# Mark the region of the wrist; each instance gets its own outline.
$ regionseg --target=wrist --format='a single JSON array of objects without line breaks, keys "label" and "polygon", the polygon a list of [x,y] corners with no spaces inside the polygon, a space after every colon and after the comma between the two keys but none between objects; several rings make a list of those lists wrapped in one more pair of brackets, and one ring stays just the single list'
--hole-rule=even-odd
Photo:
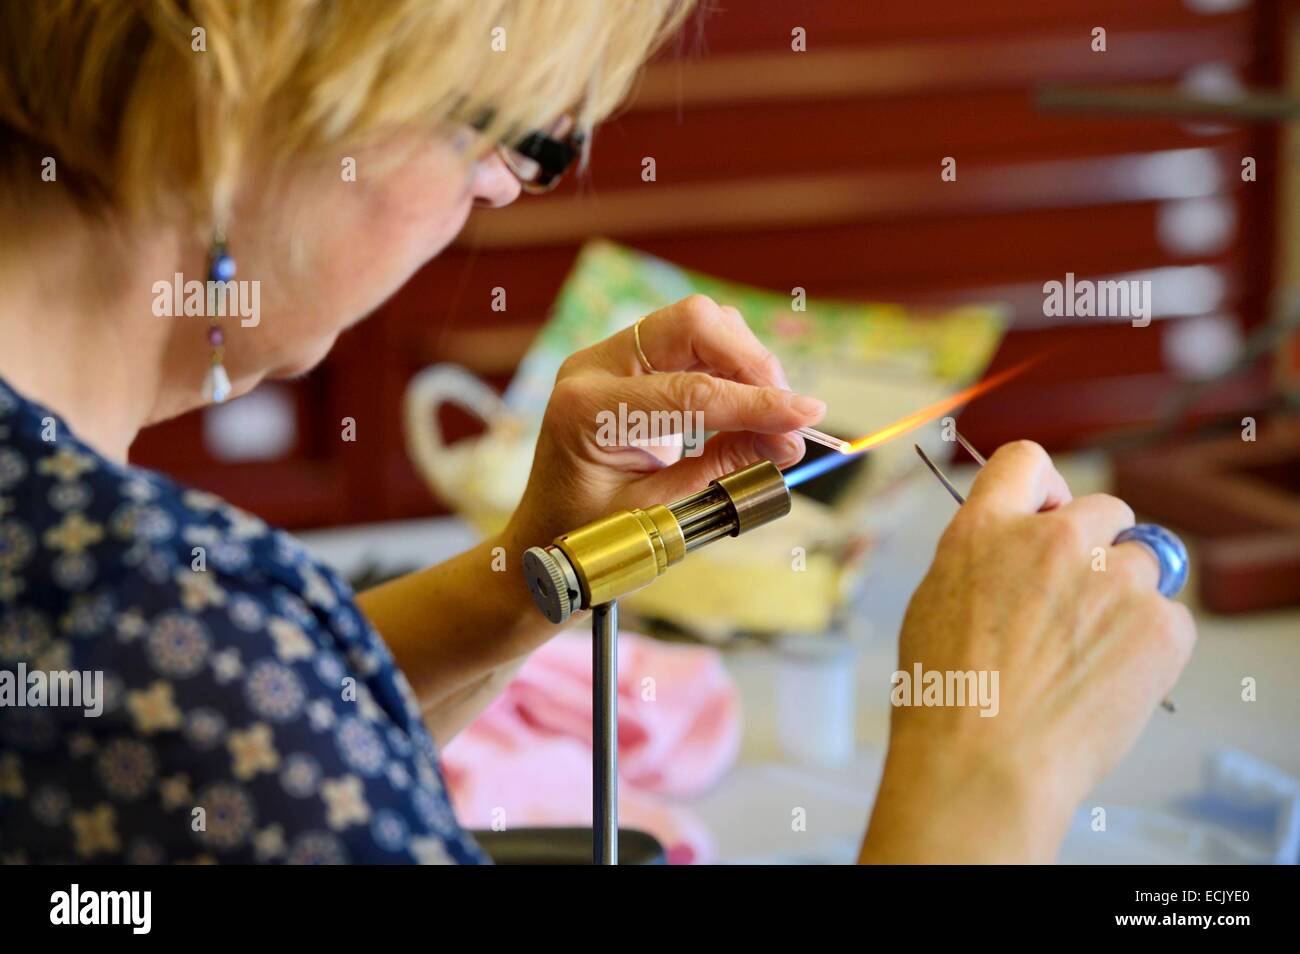
[{"label": "wrist", "polygon": [[511,618],[529,619],[529,611],[536,615],[536,611],[523,576],[523,556],[526,549],[533,544],[524,541],[509,526],[483,540],[479,547],[480,558],[477,562],[489,571],[484,578],[485,595],[495,600],[500,610],[506,611]]},{"label": "wrist", "polygon": [[523,574],[523,555],[529,547],[543,545],[550,540],[539,531],[527,529],[521,521],[513,519],[505,528],[488,538],[480,545],[486,558],[480,564],[491,568],[490,576],[478,598],[491,600],[508,622],[502,636],[520,654],[530,652],[561,629],[548,622],[535,603]]},{"label": "wrist", "polygon": [[893,739],[860,860],[867,863],[1047,863],[1053,861],[1075,806],[1057,792],[1045,768],[1005,754],[976,752],[967,747]]}]

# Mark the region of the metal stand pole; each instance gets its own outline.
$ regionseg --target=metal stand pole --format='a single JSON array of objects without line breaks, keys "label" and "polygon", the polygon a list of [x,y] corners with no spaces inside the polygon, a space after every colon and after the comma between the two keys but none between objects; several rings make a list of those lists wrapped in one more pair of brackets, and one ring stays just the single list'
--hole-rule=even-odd
[{"label": "metal stand pole", "polygon": [[593,697],[593,860],[596,865],[616,865],[618,858],[617,721],[617,649],[618,609],[616,601],[592,607]]}]

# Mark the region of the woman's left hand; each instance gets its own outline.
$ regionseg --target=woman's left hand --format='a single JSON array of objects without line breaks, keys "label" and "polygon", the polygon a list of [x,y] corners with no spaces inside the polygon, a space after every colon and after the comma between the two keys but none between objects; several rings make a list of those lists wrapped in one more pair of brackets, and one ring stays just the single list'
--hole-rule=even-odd
[{"label": "woman's left hand", "polygon": [[[795,429],[820,421],[826,406],[817,399],[790,392],[779,362],[759,341],[736,309],[719,305],[704,295],[694,295],[645,317],[639,325],[640,346],[654,374],[642,368],[632,326],[571,356],[561,367],[546,411],[527,488],[506,535],[513,547],[537,545],[613,511],[672,501],[704,487],[709,481],[765,457],[783,468],[801,459],[806,447]],[[645,423],[673,420],[690,428],[689,439],[702,442],[704,429],[719,433],[671,464],[617,432],[611,441],[608,426],[630,418]]]},{"label": "woman's left hand", "polygon": [[[783,467],[803,457],[803,439],[791,431],[819,420],[826,411],[822,402],[790,393],[778,362],[758,341],[735,309],[722,307],[703,296],[693,296],[643,318],[639,337],[645,358],[656,374],[642,368],[632,327],[570,357],[561,368],[546,411],[525,495],[504,532],[437,566],[401,577],[358,595],[359,604],[386,639],[425,706],[426,718],[440,743],[447,741],[490,701],[526,655],[555,633],[534,605],[520,569],[524,550],[618,510],[672,501],[704,487],[710,480],[764,457]],[[676,411],[678,425],[688,410],[693,442],[704,438],[696,429],[718,432],[688,455],[670,464],[609,426],[637,414],[646,423]]]}]

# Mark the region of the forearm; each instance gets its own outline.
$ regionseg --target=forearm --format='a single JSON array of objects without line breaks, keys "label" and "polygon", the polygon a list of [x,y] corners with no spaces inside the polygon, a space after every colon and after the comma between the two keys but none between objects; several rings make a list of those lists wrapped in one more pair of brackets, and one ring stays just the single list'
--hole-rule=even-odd
[{"label": "forearm", "polygon": [[526,661],[526,656],[491,670],[480,678],[448,693],[435,703],[422,706],[422,715],[425,723],[440,748],[446,745],[463,729],[467,726],[500,694]]},{"label": "forearm", "polygon": [[443,563],[398,578],[359,594],[356,602],[384,638],[425,709],[437,713],[445,705],[461,706],[475,698],[480,709],[505,682],[491,677],[500,670],[518,665],[526,655],[559,631],[537,611],[526,588],[520,566],[523,549],[528,545],[516,532],[508,530]]}]

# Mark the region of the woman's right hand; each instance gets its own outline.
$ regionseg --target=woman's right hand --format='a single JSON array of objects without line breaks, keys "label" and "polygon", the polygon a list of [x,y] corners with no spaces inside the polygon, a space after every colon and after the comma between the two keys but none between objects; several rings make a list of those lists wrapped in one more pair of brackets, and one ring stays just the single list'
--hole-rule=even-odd
[{"label": "woman's right hand", "polygon": [[1132,509],[1115,497],[1095,495],[1074,499],[1042,447],[1025,441],[1004,446],[990,458],[940,542],[932,566],[910,603],[901,636],[899,670],[912,675],[917,662],[924,671],[997,673],[996,714],[984,715],[976,706],[897,706],[892,715],[888,759],[862,854],[865,862],[1051,861],[1078,804],[1131,747],[1162,697],[1170,690],[1191,653],[1196,631],[1188,609],[1158,595],[1156,559],[1138,543],[1110,544],[1120,530],[1133,525]]}]

